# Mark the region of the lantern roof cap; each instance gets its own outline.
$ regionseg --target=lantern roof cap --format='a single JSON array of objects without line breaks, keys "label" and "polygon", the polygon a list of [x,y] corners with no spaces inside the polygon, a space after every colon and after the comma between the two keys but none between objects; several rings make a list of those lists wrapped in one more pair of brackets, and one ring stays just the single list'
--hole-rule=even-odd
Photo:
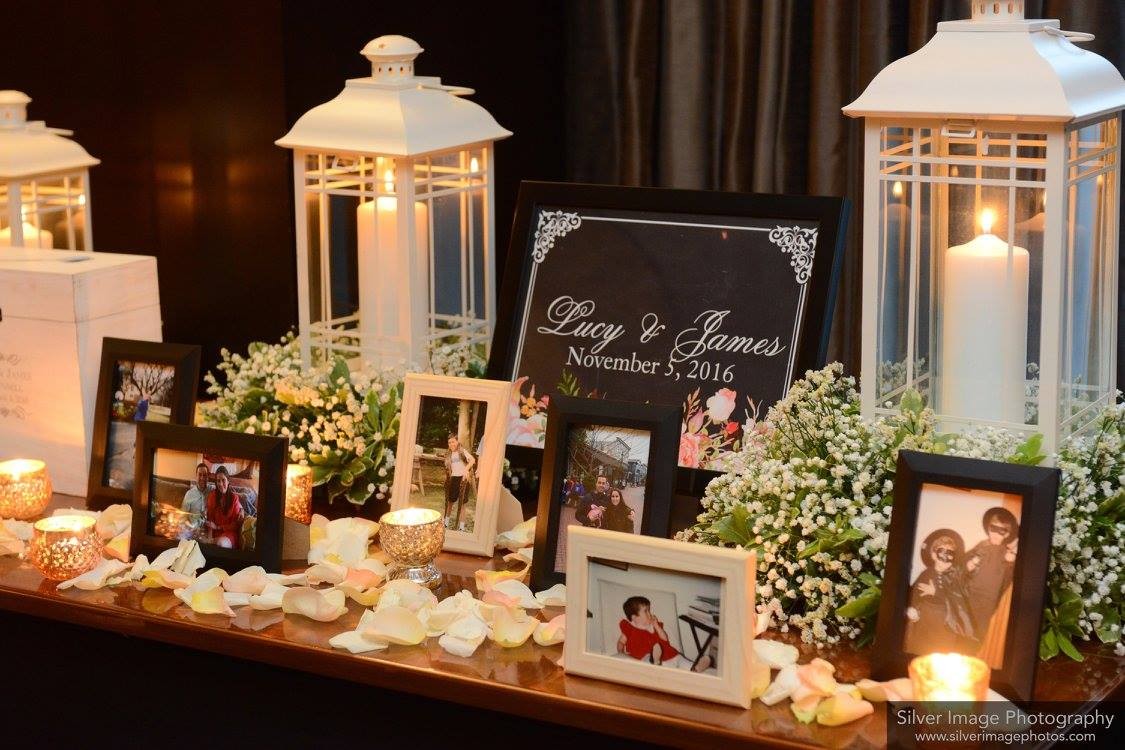
[{"label": "lantern roof cap", "polygon": [[1109,61],[1072,43],[1092,40],[1092,35],[1060,30],[1058,20],[1022,19],[1022,3],[1018,13],[988,14],[979,11],[974,1],[974,19],[938,23],[936,35],[919,50],[886,66],[856,100],[842,109],[851,117],[880,116],[997,119],[1066,122],[1125,109],[1125,80]]},{"label": "lantern roof cap", "polygon": [[330,152],[372,154],[392,156],[416,156],[504,138],[511,135],[481,106],[464,98],[472,89],[442,84],[440,78],[414,75],[414,59],[424,50],[413,40],[399,35],[387,35],[371,40],[361,52],[372,64],[372,76],[347,80],[342,92],[333,99],[310,110],[299,118],[288,133],[274,143],[285,148]]},{"label": "lantern roof cap", "polygon": [[99,160],[93,157],[79,144],[67,137],[71,135],[73,131],[47,127],[43,121],[27,121],[27,105],[32,101],[25,93],[14,90],[1,90],[0,95],[0,179],[7,180],[17,179],[39,175],[87,168],[99,164]]}]

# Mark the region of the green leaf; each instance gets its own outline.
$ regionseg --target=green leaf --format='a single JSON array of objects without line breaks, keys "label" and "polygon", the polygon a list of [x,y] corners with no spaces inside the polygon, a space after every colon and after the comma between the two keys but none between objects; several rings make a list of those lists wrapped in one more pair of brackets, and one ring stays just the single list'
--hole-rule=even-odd
[{"label": "green leaf", "polygon": [[365,482],[354,486],[346,492],[346,498],[350,504],[361,505],[365,504],[372,494],[367,491]]},{"label": "green leaf", "polygon": [[804,559],[812,556],[821,551],[822,540],[818,540],[806,546],[803,550],[798,553],[798,559]]},{"label": "green leaf", "polygon": [[881,586],[881,582],[873,573],[865,572],[858,577],[860,581],[869,587],[879,588]]},{"label": "green leaf", "polygon": [[1108,608],[1105,610],[1099,610],[1103,617],[1096,632],[1100,640],[1104,643],[1115,643],[1121,638],[1121,620],[1120,613],[1114,608]]},{"label": "green leaf", "polygon": [[1028,439],[1018,446],[1014,454],[1008,457],[1008,462],[1025,465],[1037,465],[1045,459],[1046,455],[1042,450],[1043,436],[1037,433],[1029,437]]},{"label": "green leaf", "polygon": [[746,506],[736,505],[730,515],[717,520],[710,529],[720,541],[741,546],[745,546],[751,542],[750,519],[750,514]]},{"label": "green leaf", "polygon": [[1056,638],[1060,651],[1075,661],[1080,662],[1084,661],[1084,658],[1075,647],[1068,636],[1060,632],[1056,632]]},{"label": "green leaf", "polygon": [[1049,628],[1041,634],[1039,646],[1039,656],[1041,660],[1047,661],[1055,657],[1059,652],[1058,641],[1054,630]]},{"label": "green leaf", "polygon": [[242,420],[256,414],[260,413],[273,397],[272,392],[261,388],[251,388],[244,393],[240,404],[236,414],[238,420]]},{"label": "green leaf", "polygon": [[924,403],[921,395],[916,389],[907,389],[902,396],[899,405],[900,412],[910,415],[916,416],[920,415],[924,408]]},{"label": "green leaf", "polygon": [[333,389],[340,387],[340,379],[343,379],[344,384],[350,383],[350,372],[346,360],[342,357],[336,357],[331,371],[329,374],[330,384]]},{"label": "green leaf", "polygon": [[867,589],[855,598],[835,610],[836,616],[860,619],[865,619],[877,614],[881,599],[881,591],[877,589]]},{"label": "green leaf", "polygon": [[330,481],[335,474],[335,469],[331,467],[319,466],[312,466],[312,474],[314,486],[320,486]]}]

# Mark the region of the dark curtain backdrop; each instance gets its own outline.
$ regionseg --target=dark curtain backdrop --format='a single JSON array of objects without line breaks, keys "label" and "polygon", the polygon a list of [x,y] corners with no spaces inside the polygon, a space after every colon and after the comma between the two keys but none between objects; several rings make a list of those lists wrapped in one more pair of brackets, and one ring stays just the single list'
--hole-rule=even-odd
[{"label": "dark curtain backdrop", "polygon": [[[859,371],[861,289],[862,125],[839,112],[890,62],[919,48],[935,33],[937,21],[970,17],[968,0],[578,0],[569,6],[567,97],[568,132],[574,145],[568,153],[568,175],[579,181],[686,188],[849,196],[854,208],[829,357],[844,362],[854,374]],[[1096,33],[1096,40],[1082,45],[1125,69],[1125,3],[1120,0],[1028,0],[1028,18],[1059,18],[1063,28]],[[1125,337],[1119,337],[1119,385],[1125,370],[1122,364]]]}]

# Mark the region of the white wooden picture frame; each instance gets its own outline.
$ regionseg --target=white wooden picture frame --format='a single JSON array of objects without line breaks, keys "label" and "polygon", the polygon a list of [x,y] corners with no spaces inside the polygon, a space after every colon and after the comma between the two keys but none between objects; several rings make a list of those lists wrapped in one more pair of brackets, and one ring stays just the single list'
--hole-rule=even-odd
[{"label": "white wooden picture frame", "polygon": [[[570,533],[567,555],[567,637],[564,647],[565,672],[746,708],[750,706],[755,568],[755,553],[740,549],[729,549],[591,528],[573,527]],[[627,656],[591,652],[588,646],[590,623],[590,563],[592,559],[646,567],[635,574],[651,576],[651,567],[669,573],[687,573],[719,579],[717,674],[709,674],[650,663]],[[626,570],[615,577],[627,579],[630,571]],[[666,614],[662,621],[666,630],[670,626]],[[652,608],[656,612],[657,600],[654,596]],[[681,628],[677,609],[677,629]]]},{"label": "white wooden picture frame", "polygon": [[475,446],[469,449],[476,459],[476,495],[472,531],[462,531],[447,528],[443,550],[488,556],[493,555],[502,487],[505,429],[511,384],[503,381],[410,373],[405,378],[391,504],[392,510],[411,507],[411,491],[415,478],[415,458],[419,459],[417,443],[422,397],[483,402],[487,406],[479,452]]}]

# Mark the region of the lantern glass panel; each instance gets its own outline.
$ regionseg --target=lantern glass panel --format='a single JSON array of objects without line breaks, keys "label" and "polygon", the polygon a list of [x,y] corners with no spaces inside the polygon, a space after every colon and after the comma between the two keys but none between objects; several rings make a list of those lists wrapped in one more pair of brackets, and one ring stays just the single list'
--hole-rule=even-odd
[{"label": "lantern glass panel", "polygon": [[1068,179],[1066,191],[1066,230],[1064,241],[1063,309],[1059,404],[1061,433],[1066,436],[1082,429],[1112,396],[1114,350],[1112,325],[1117,290],[1112,288],[1116,246],[1115,208],[1118,198],[1118,119],[1114,118],[1071,128],[1067,133],[1068,153]]}]

